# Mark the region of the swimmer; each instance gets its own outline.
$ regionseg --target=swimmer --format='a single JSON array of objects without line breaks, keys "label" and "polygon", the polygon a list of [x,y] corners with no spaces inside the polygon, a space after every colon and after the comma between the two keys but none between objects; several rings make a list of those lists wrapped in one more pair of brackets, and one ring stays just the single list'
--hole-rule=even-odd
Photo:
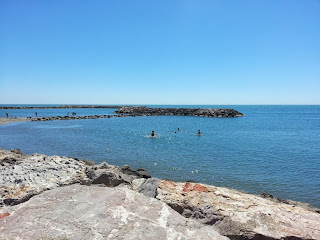
[{"label": "swimmer", "polygon": [[180,128],[178,128],[178,131],[180,131]]},{"label": "swimmer", "polygon": [[201,131],[199,129],[197,135],[201,135]]},{"label": "swimmer", "polygon": [[151,133],[152,138],[153,137],[155,136],[155,132],[153,130]]}]

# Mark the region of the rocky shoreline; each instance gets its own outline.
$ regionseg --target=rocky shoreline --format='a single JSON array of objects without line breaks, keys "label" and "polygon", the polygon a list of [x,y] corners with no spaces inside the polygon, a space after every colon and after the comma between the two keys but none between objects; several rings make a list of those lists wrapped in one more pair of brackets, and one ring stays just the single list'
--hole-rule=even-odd
[{"label": "rocky shoreline", "polygon": [[225,188],[190,182],[182,183],[159,179],[151,177],[144,168],[133,170],[129,166],[119,167],[110,165],[105,162],[98,165],[86,160],[80,160],[75,158],[34,154],[30,156],[23,154],[18,150],[0,150],[0,239],[242,239],[320,239],[320,211],[306,204],[277,199],[270,195],[257,196]]}]

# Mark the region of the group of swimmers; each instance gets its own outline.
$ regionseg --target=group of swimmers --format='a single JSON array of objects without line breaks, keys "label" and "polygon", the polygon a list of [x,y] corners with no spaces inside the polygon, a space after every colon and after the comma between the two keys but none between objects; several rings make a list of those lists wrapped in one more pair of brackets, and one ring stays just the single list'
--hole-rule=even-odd
[{"label": "group of swimmers", "polygon": [[[156,131],[152,131],[151,133],[151,137],[155,137],[155,135],[158,134],[154,132]],[[201,135],[202,134],[200,130],[197,130],[199,131],[195,134],[197,135]],[[180,131],[180,128],[178,128],[178,131]],[[177,133],[177,131],[173,132],[176,133]]]}]

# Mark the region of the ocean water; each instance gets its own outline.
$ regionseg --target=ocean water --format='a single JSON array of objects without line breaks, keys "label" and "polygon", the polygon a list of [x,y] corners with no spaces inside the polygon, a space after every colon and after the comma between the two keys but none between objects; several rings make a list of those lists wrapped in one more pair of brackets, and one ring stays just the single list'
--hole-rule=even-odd
[{"label": "ocean water", "polygon": [[[267,192],[281,198],[306,202],[320,208],[320,106],[161,106],[166,107],[224,107],[233,108],[245,114],[242,118],[212,118],[177,116],[162,116],[101,119],[71,120],[43,122],[23,122],[0,126],[0,147],[4,149],[21,149],[23,153],[31,154],[36,152],[51,155],[62,155],[88,159],[98,163],[103,161],[120,166],[128,164],[134,168],[144,168],[154,177],[183,181],[190,180],[203,183],[233,188],[255,194]],[[11,115],[16,117],[33,115],[36,110],[39,116],[65,115],[66,109],[32,109],[30,110],[0,110],[0,116],[4,117],[6,111]],[[70,115],[73,110],[79,115],[111,114],[114,109],[70,109]],[[157,134],[155,138],[149,136],[153,129]],[[195,135],[199,128],[204,135]]]}]

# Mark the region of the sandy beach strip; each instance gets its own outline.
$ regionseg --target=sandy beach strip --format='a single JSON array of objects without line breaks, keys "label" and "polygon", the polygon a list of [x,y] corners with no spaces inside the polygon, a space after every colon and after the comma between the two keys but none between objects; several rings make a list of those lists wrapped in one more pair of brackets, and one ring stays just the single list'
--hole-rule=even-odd
[{"label": "sandy beach strip", "polygon": [[0,118],[0,125],[5,125],[7,124],[20,122],[31,121],[31,119],[29,118],[23,117],[19,117],[21,118]]}]

